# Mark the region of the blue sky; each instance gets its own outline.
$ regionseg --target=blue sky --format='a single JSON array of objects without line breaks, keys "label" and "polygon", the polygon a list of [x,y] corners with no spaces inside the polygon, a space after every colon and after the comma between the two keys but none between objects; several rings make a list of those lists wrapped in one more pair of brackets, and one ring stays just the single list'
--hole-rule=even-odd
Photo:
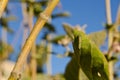
[{"label": "blue sky", "polygon": [[[101,30],[104,29],[103,23],[104,25],[106,22],[105,5],[105,0],[61,0],[62,5],[62,9],[61,10],[56,8],[54,12],[54,13],[59,12],[67,11],[70,12],[71,16],[68,18],[62,18],[53,20],[52,23],[56,26],[57,32],[57,34],[65,34],[64,29],[63,31],[62,23],[64,23],[65,22],[70,24],[74,26],[78,24],[82,26],[82,25],[87,24],[86,33],[88,33]],[[21,22],[22,20],[21,8],[20,4],[16,3],[10,3],[9,6],[10,9],[13,10],[11,13],[16,15],[17,19],[15,22],[10,22],[10,26],[15,32],[16,34],[18,30]],[[52,60],[52,64],[53,74],[59,73],[63,73],[66,65],[70,59],[68,57],[67,59],[65,58],[59,59],[55,56],[51,56],[53,57]],[[116,15],[118,7],[119,3],[120,5],[120,0],[111,0],[111,4],[112,20],[114,24],[116,16]],[[16,54],[12,55],[11,54],[12,58],[10,59],[14,60],[19,52],[20,52],[20,48],[21,40],[23,39],[19,38],[18,42],[15,47],[16,51]],[[53,47],[54,52],[55,51],[60,51],[58,52],[62,53],[66,50],[65,49],[61,47],[56,47],[58,48]],[[8,42],[11,43],[14,37],[9,34],[7,35],[9,35],[8,40],[9,38]],[[22,34],[21,35],[22,37]]]}]

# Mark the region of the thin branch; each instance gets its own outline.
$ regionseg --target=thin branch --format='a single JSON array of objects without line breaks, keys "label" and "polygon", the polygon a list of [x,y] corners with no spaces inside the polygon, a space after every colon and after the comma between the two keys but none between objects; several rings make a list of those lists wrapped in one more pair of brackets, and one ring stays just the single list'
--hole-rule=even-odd
[{"label": "thin branch", "polygon": [[[31,51],[31,55],[30,62],[30,66],[31,70],[30,68],[31,72],[31,80],[36,80],[36,79],[37,75],[36,77],[37,73],[37,62],[35,57],[34,57],[36,54],[36,46],[34,41]],[[28,23],[30,30],[31,31],[32,31],[33,25],[33,17],[34,13],[33,15],[34,12],[32,4],[30,4],[28,16],[29,16],[28,19],[29,17]],[[33,1],[35,0],[31,0]]]},{"label": "thin branch", "polygon": [[[111,0],[106,0],[106,12],[107,24],[110,25],[112,24],[111,12],[110,1]],[[113,37],[113,33],[109,28],[108,33],[108,49],[110,49],[112,45]],[[113,80],[114,77],[113,76],[114,71],[113,70],[113,62],[109,62],[108,65],[109,65],[108,70],[109,68],[109,80]],[[108,56],[111,57],[112,56],[112,52],[110,51],[108,51]]]},{"label": "thin branch", "polygon": [[52,56],[50,52],[52,52],[52,44],[48,41],[50,40],[52,36],[50,34],[46,35],[48,36],[47,41],[48,39],[47,50],[47,56],[46,65],[47,71],[47,75],[52,75],[52,64],[51,66],[52,62],[51,64],[52,60],[51,62],[52,59],[51,58]]},{"label": "thin branch", "polygon": [[120,5],[119,5],[117,14],[116,21],[117,24],[120,24]]},{"label": "thin branch", "polygon": [[[110,1],[111,0],[106,0],[106,12],[107,24],[110,25],[112,24],[111,12]],[[109,29],[108,34],[108,47],[110,47],[112,43],[112,31],[111,33]]]},{"label": "thin branch", "polygon": [[15,47],[18,41],[22,30],[23,25],[23,21],[22,23],[21,21],[20,26],[19,28],[15,34],[15,36],[12,42],[11,43],[12,46]]},{"label": "thin branch", "polygon": [[108,24],[112,24],[111,12],[110,1],[111,0],[106,0],[106,14],[107,22]]},{"label": "thin branch", "polygon": [[28,22],[28,18],[27,7],[26,3],[22,3],[21,5],[22,9],[23,20],[22,24],[24,25],[22,25],[23,29],[23,35],[22,46],[23,46],[28,36],[28,24],[27,26]]},{"label": "thin branch", "polygon": [[[22,42],[22,48],[25,43],[26,39],[27,39],[29,30],[28,25],[28,16],[27,7],[27,3],[21,3],[22,13],[23,17],[22,24],[23,30],[23,34],[22,39],[23,37]],[[29,75],[29,69],[30,71],[27,61],[27,59],[24,63],[24,68],[26,68],[25,71],[25,75]]]},{"label": "thin branch", "polygon": [[8,0],[0,0],[0,19],[5,9],[8,2]]},{"label": "thin branch", "polygon": [[59,0],[52,0],[52,1],[48,6],[44,12],[42,12],[35,25],[34,26],[34,27],[31,32],[23,47],[21,51],[18,59],[16,64],[15,65],[15,66],[8,80],[19,80],[21,77],[21,73],[20,73],[22,66],[23,68],[23,63],[25,62],[30,51],[33,44],[36,39],[36,38],[41,30],[43,26],[46,22],[49,17],[50,17],[53,10],[56,6],[58,4]]}]

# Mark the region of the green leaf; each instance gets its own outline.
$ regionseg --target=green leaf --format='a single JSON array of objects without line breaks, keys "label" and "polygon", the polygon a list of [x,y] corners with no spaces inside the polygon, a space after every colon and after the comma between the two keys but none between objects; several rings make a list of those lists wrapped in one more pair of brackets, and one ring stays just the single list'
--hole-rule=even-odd
[{"label": "green leaf", "polygon": [[102,53],[96,46],[88,37],[86,34],[81,31],[75,30],[73,32],[74,37],[73,46],[74,50],[74,54],[70,62],[67,66],[66,69],[64,76],[65,76],[66,80],[109,80],[108,77],[109,76],[108,73],[108,63],[105,57]]},{"label": "green leaf", "polygon": [[70,16],[70,13],[68,12],[65,12],[61,13],[53,14],[52,17],[53,19],[57,18],[68,17]]},{"label": "green leaf", "polygon": [[59,36],[58,36],[52,39],[51,42],[55,44],[58,44],[59,41],[65,37],[65,35],[61,35]]},{"label": "green leaf", "polygon": [[49,31],[52,32],[56,32],[55,27],[54,25],[50,23],[46,23],[44,27],[45,28]]},{"label": "green leaf", "polygon": [[38,17],[39,15],[43,10],[42,5],[40,4],[35,4],[33,5],[34,11],[34,15]]},{"label": "green leaf", "polygon": [[6,17],[7,21],[16,21],[17,20],[15,16],[11,15],[11,16]]},{"label": "green leaf", "polygon": [[99,47],[104,43],[107,35],[105,30],[101,30],[103,31],[94,32],[88,35],[89,38]]},{"label": "green leaf", "polygon": [[42,43],[36,46],[36,49],[37,53],[36,51],[37,55],[36,53],[35,57],[37,61],[38,67],[42,69],[42,68],[45,63],[47,58],[47,54],[46,45],[43,41],[43,43],[41,42]]},{"label": "green leaf", "polygon": [[2,18],[0,19],[0,23],[1,27],[5,28],[9,33],[13,33],[13,31],[10,27],[9,29],[8,23],[10,20],[14,20],[12,18],[14,17],[9,17],[7,18]]},{"label": "green leaf", "polygon": [[[0,60],[2,60],[7,59],[10,54],[14,51],[11,45],[6,43],[2,41],[0,41]],[[7,52],[6,53],[6,51],[7,51]]]},{"label": "green leaf", "polygon": [[52,43],[59,44],[63,46],[68,46],[68,45],[71,41],[70,37],[67,35],[61,35],[59,36],[58,36],[51,40]]},{"label": "green leaf", "polygon": [[69,24],[65,23],[63,25],[64,29],[69,37],[72,39],[74,39],[73,30],[73,29]]}]

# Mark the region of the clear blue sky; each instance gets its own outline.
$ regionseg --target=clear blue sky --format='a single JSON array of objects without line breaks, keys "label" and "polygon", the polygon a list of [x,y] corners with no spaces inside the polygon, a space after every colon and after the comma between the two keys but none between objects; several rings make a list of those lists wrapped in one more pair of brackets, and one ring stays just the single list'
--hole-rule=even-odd
[{"label": "clear blue sky", "polygon": [[[106,23],[105,6],[105,0],[61,0],[62,5],[63,9],[61,10],[55,9],[54,13],[57,12],[66,11],[70,12],[71,15],[70,18],[66,18],[56,19],[51,22],[56,26],[57,30],[57,34],[65,34],[65,33],[62,27],[62,23],[64,22],[69,23],[74,26],[74,25],[78,24],[82,26],[82,25],[87,24],[86,32],[88,33],[101,30],[104,29],[103,23],[104,24]],[[18,19],[17,20],[16,22],[11,22],[10,25],[12,29],[16,32],[18,31],[18,25],[19,27],[22,19],[21,14],[21,9],[20,4],[16,3],[10,3],[9,5],[11,10],[14,10],[11,13],[16,15]],[[69,59],[59,59],[55,57],[57,56],[53,56],[52,61],[53,74],[59,73],[63,73],[66,65],[68,63]],[[120,5],[120,0],[111,0],[111,5],[112,19],[114,23],[115,20],[118,7],[119,3]],[[11,56],[13,57],[10,59],[14,59],[19,52],[20,50],[20,44],[21,38],[20,37],[17,45],[16,46],[16,51],[17,49],[16,53],[18,53]],[[53,47],[54,52],[55,51],[60,51],[58,52],[62,53],[66,50],[61,47],[56,47],[58,48]],[[10,36],[8,37],[9,41],[7,42],[11,43],[11,42],[13,39],[14,38]]]}]

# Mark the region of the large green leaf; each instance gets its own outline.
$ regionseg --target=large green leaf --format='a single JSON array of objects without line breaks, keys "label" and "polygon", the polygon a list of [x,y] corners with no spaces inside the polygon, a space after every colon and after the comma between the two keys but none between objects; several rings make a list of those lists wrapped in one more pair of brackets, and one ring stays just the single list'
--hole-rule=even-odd
[{"label": "large green leaf", "polygon": [[109,80],[108,77],[108,63],[105,57],[102,53],[96,46],[88,37],[86,34],[81,31],[75,30],[75,28],[73,32],[74,38],[73,42],[74,54],[69,64],[67,65],[66,70],[64,75],[66,79],[67,80]]},{"label": "large green leaf", "polygon": [[[99,47],[104,43],[107,35],[105,30],[101,30],[103,31],[93,32],[89,34],[88,35],[89,38]],[[76,28],[70,28],[70,25],[65,23],[64,22],[63,26],[68,35],[72,38],[73,38],[73,30]]]}]

